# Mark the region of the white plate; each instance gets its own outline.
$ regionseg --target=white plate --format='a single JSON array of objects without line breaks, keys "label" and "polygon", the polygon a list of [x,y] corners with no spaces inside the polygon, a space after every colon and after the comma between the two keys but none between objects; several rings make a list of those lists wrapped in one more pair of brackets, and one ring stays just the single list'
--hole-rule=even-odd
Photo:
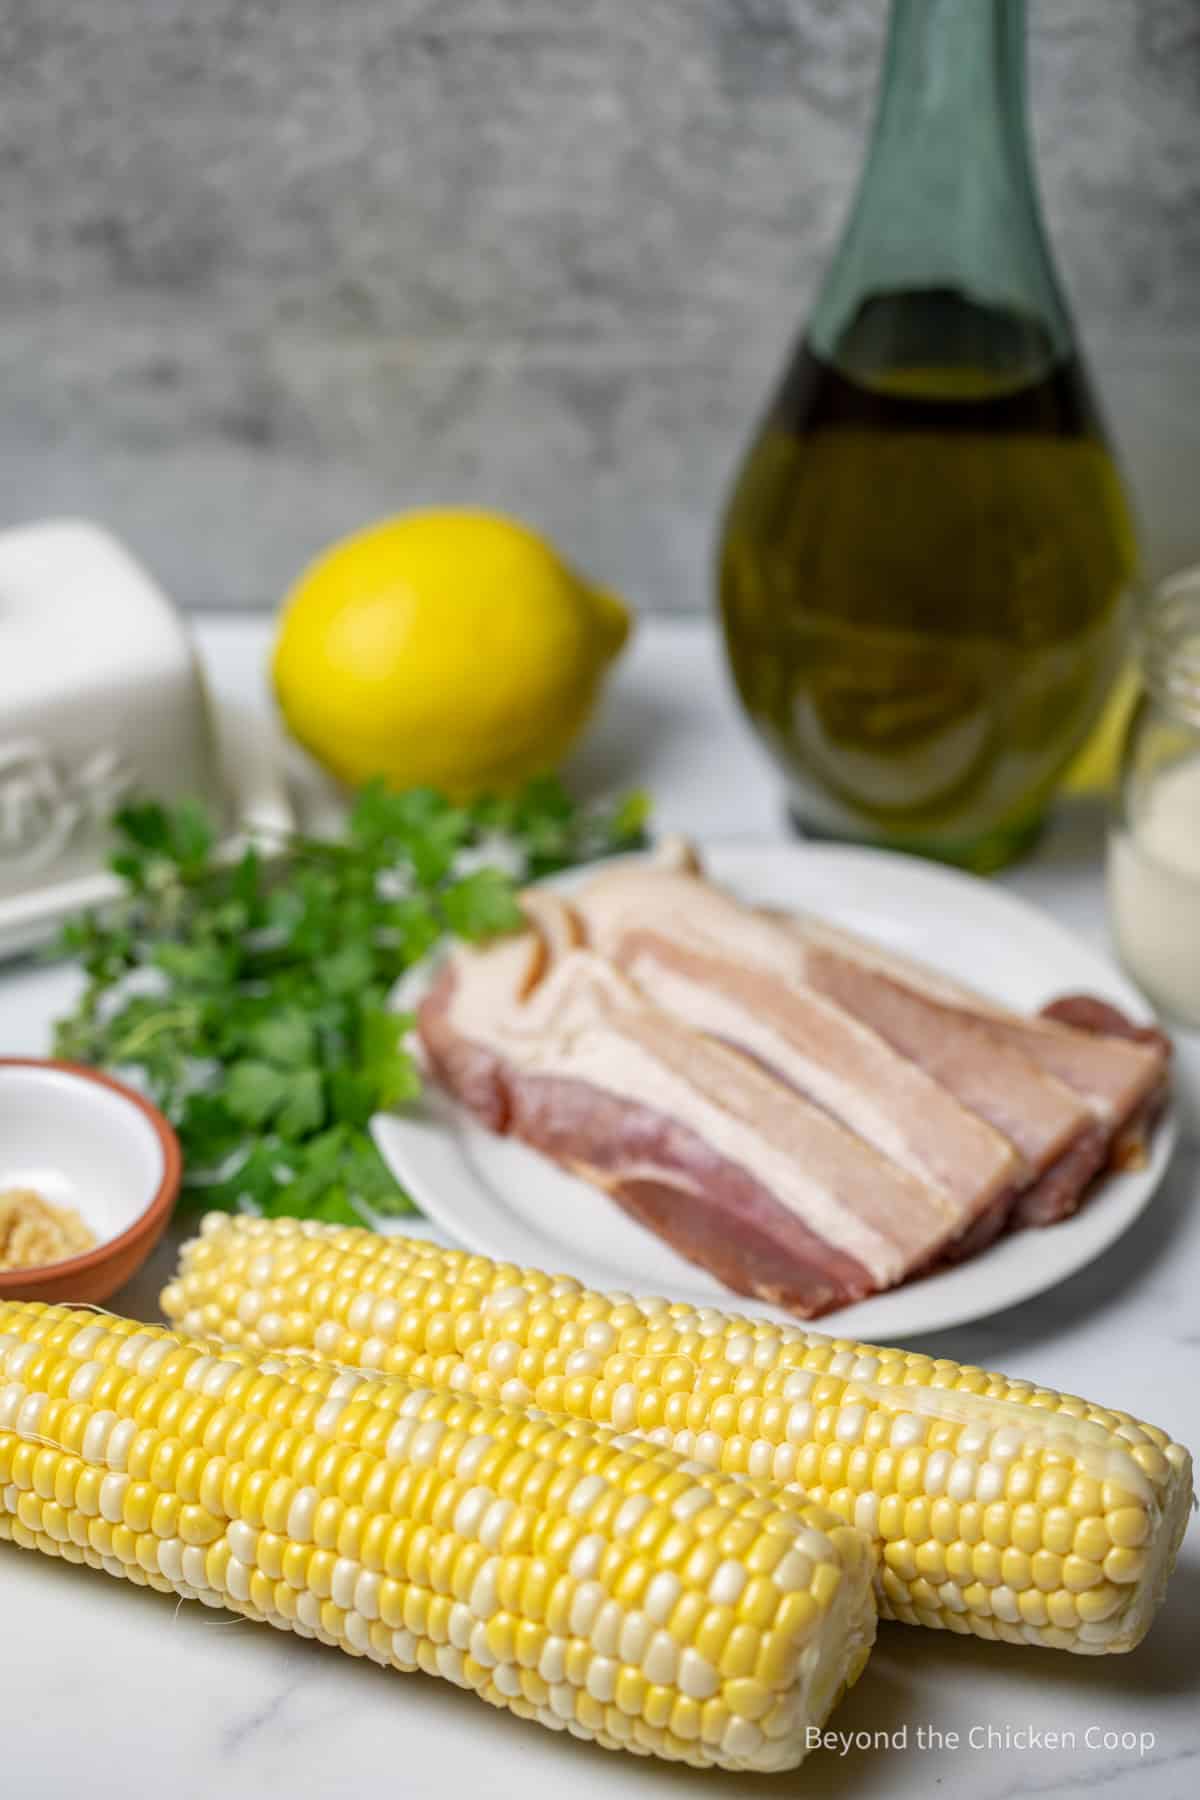
[{"label": "white plate", "polygon": [[[1110,1001],[1135,1018],[1151,1020],[1144,1000],[1107,960],[1029,904],[982,880],[903,856],[850,847],[711,845],[703,859],[714,878],[753,903],[808,909],[965,980],[1016,1008],[1032,1011],[1064,992],[1085,991]],[[419,1106],[405,1114],[378,1116],[372,1126],[382,1155],[423,1212],[463,1245],[500,1259],[573,1274],[593,1288],[661,1292],[678,1299],[782,1319],[783,1313],[732,1294],[622,1212],[598,1190],[564,1173],[537,1152],[487,1131],[431,1084]],[[1176,1135],[1174,1115],[1168,1112],[1155,1133],[1147,1166],[1108,1177],[1075,1217],[1045,1230],[1007,1237],[971,1261],[825,1316],[820,1329],[882,1341],[913,1336],[978,1319],[1050,1288],[1092,1260],[1119,1237],[1147,1205],[1165,1170]],[[430,973],[413,972],[399,997],[407,1006]],[[403,1232],[402,1220],[383,1227]]]},{"label": "white plate", "polygon": [[[277,734],[270,720],[250,708],[212,697],[212,719],[230,824],[236,834],[257,830],[274,835],[295,829],[296,820],[277,743]],[[82,912],[106,905],[120,895],[121,883],[102,866],[94,871],[17,893],[0,901],[0,958],[19,955],[50,940],[65,921]]]}]

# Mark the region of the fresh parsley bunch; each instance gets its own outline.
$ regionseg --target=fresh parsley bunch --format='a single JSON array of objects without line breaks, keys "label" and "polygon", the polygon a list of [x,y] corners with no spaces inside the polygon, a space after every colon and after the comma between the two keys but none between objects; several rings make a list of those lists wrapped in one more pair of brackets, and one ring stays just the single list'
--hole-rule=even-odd
[{"label": "fresh parsley bunch", "polygon": [[387,1009],[393,983],[447,934],[478,941],[520,922],[515,890],[522,882],[643,841],[646,799],[635,793],[610,810],[580,809],[555,778],[542,778],[513,796],[457,805],[429,789],[396,794],[375,782],[358,794],[344,841],[292,835],[269,849],[248,847],[235,862],[217,855],[213,821],[198,805],[135,804],[115,816],[118,848],[110,863],[126,889],[118,906],[68,925],[60,947],[82,965],[87,982],[76,1011],[56,1026],[57,1055],[132,1075],[173,1120],[185,1152],[185,1204],[356,1223],[413,1210],[380,1158],[366,1128],[372,1113],[413,1099],[421,1082],[403,1041],[410,1019]]}]

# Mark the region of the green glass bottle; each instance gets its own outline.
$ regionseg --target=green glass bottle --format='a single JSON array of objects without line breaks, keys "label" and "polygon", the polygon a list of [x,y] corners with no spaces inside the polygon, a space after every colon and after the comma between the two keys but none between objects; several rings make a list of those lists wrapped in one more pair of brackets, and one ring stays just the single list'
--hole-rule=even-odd
[{"label": "green glass bottle", "polygon": [[893,0],[883,91],[869,154],[852,214],[811,319],[735,481],[720,545],[720,602],[733,675],[745,707],[787,775],[792,816],[802,829],[931,854],[982,871],[1001,865],[1034,836],[1057,782],[1097,716],[1121,658],[1137,554],[1129,507],[1081,361],[1039,216],[1025,115],[1023,0]]}]

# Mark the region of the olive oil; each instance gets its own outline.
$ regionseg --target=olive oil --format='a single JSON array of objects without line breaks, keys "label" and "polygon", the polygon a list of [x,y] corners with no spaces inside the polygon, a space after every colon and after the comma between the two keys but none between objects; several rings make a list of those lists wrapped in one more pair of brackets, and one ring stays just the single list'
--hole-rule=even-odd
[{"label": "olive oil", "polygon": [[1104,441],[1082,369],[1074,356],[1049,360],[1036,379],[1013,373],[1002,347],[1029,337],[1022,325],[943,291],[874,299],[848,338],[910,347],[973,342],[991,349],[990,363],[898,361],[865,374],[847,374],[802,344],[738,481],[728,513],[721,555],[721,602],[732,670],[746,709],[793,778],[793,802],[806,826],[895,843],[984,867],[1006,858],[1036,825],[1052,787],[1098,714],[1120,656],[1135,552],[1122,486]]},{"label": "olive oil", "polygon": [[1099,712],[1122,654],[1137,556],[1133,526],[1050,257],[1034,190],[1024,99],[1023,0],[892,0],[886,62],[874,132],[855,203],[802,341],[741,467],[726,513],[719,557],[720,601],[731,668],[745,707],[787,775],[792,816],[807,829],[933,854],[981,870],[999,865],[1031,839],[1055,787]]}]

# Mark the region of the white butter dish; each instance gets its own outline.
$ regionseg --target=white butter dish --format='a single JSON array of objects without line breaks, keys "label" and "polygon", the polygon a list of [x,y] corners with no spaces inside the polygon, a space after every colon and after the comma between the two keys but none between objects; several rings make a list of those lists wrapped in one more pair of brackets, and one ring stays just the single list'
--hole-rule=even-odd
[{"label": "white butter dish", "polygon": [[292,822],[286,790],[264,727],[215,717],[186,624],[164,593],[113,536],[87,521],[51,521],[0,534],[0,955],[29,947],[78,907],[100,904],[117,890],[105,867],[110,845],[108,821],[116,806],[138,797],[203,800],[228,834],[251,822],[285,830]]}]

